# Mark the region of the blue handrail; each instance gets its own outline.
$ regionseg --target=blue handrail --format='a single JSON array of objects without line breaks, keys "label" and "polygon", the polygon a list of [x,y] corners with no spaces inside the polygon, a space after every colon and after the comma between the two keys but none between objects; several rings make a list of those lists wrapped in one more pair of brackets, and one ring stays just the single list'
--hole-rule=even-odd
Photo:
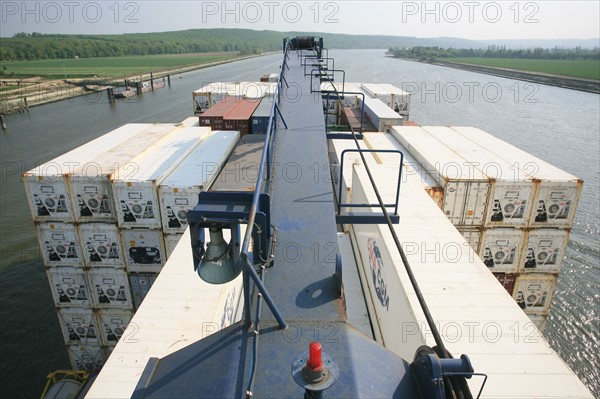
[{"label": "blue handrail", "polygon": [[[280,327],[284,329],[288,327],[286,322],[251,263],[248,251],[254,229],[254,225],[259,202],[260,195],[263,191],[263,184],[265,169],[265,165],[269,170],[272,163],[272,157],[271,146],[273,143],[276,130],[278,106],[280,99],[280,93],[284,71],[287,65],[288,52],[290,48],[287,43],[284,53],[284,58],[277,84],[266,133],[257,179],[247,223],[247,229],[244,238],[240,254],[240,258],[243,263],[244,277],[244,288],[245,312],[246,320],[251,320],[250,303],[250,294],[248,276],[252,279],[277,321]],[[268,175],[270,177],[270,169]]]}]

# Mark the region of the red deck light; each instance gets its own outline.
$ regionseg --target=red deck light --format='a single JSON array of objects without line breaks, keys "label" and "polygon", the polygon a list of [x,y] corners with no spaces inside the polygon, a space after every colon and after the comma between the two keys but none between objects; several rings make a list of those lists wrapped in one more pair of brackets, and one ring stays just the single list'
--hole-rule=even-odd
[{"label": "red deck light", "polygon": [[309,357],[307,365],[312,371],[317,372],[321,371],[323,369],[324,365],[322,358],[322,348],[320,342],[311,342],[309,346]]}]

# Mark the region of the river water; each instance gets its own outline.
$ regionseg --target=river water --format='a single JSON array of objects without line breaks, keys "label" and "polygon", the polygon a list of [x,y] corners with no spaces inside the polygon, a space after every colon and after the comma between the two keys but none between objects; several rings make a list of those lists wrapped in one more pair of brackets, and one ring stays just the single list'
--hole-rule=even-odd
[{"label": "river water", "polygon": [[[585,183],[547,325],[544,334],[552,346],[595,394],[600,397],[600,362],[597,349],[600,344],[600,205],[600,95],[517,81],[470,72],[383,57],[384,50],[331,50],[329,56],[335,58],[337,68],[345,68],[347,81],[388,82],[412,92],[411,119],[422,125],[466,125],[479,127],[583,179]],[[0,397],[29,398],[39,396],[49,370],[70,367],[40,255],[20,174],[125,123],[136,122],[178,122],[192,114],[191,91],[213,81],[254,81],[265,73],[276,72],[280,64],[280,54],[250,59],[173,76],[169,87],[109,105],[105,93],[76,98],[33,108],[30,113],[8,117],[9,129],[0,134],[1,195],[0,200],[0,304]]]}]

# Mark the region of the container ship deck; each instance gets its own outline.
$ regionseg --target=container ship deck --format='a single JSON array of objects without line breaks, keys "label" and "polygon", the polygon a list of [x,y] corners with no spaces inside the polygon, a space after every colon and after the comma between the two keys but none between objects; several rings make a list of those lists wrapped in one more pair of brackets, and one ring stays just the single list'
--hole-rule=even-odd
[{"label": "container ship deck", "polygon": [[[261,120],[232,117],[230,132],[212,124],[227,124],[226,112],[209,112],[174,126],[146,126],[122,128],[131,137],[153,137],[153,146],[119,158],[124,165],[116,174],[102,174],[110,183],[95,198],[113,197],[113,215],[94,222],[112,231],[124,263],[112,262],[93,244],[94,234],[88,232],[85,250],[98,254],[101,264],[61,256],[48,267],[50,279],[65,276],[64,261],[72,260],[66,275],[86,283],[108,299],[71,300],[58,306],[59,315],[75,308],[97,322],[79,322],[91,338],[69,341],[77,365],[102,365],[100,372],[79,396],[89,398],[257,397],[406,398],[589,398],[593,396],[540,334],[559,268],[538,254],[558,257],[551,235],[564,251],[582,182],[547,165],[545,174],[519,190],[498,188],[502,180],[488,170],[472,169],[469,178],[436,168],[432,151],[456,162],[478,156],[503,166],[511,161],[497,142],[494,153],[477,148],[474,129],[407,126],[409,100],[389,86],[334,83],[335,70],[328,69],[323,43],[315,38],[295,38],[286,42],[278,82],[263,82],[261,105],[243,105],[244,109],[260,110]],[[55,206],[37,222],[53,234],[74,225],[73,237],[61,239],[66,243],[81,241],[81,228],[90,221],[54,220]],[[213,103],[229,110],[225,96],[194,92],[194,111],[209,109]],[[340,126],[346,106],[362,108],[345,132]],[[62,195],[81,205],[68,178]],[[132,291],[119,303],[119,274]],[[454,134],[463,147],[450,149],[443,141]],[[376,130],[362,131],[361,114]],[[65,329],[80,335],[72,319]],[[33,212],[40,208],[29,188]],[[538,263],[525,267],[531,251]],[[514,287],[501,284],[512,275]],[[502,222],[491,214],[505,211]],[[266,120],[265,100],[272,104]],[[522,206],[521,214],[506,205]],[[487,250],[492,254],[492,263],[486,261]],[[128,175],[131,164],[139,166]]]}]

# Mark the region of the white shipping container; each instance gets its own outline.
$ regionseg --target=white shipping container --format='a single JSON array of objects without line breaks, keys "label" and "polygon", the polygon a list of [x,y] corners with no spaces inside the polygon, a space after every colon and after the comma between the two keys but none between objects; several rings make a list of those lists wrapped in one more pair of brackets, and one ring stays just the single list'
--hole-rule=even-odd
[{"label": "white shipping container", "polygon": [[480,253],[480,249],[482,237],[482,230],[478,228],[462,228],[457,228],[459,232],[468,243],[475,253]]},{"label": "white shipping container", "polygon": [[80,167],[74,170],[70,176],[71,198],[75,215],[75,220],[81,222],[102,221],[115,222],[116,218],[111,189],[111,177],[118,169],[135,170],[135,164],[130,164],[131,160],[137,156],[158,146],[165,137],[176,129],[178,125],[170,124],[154,124],[131,137],[125,142],[95,157],[88,160]]},{"label": "white shipping container", "polygon": [[[361,87],[361,83],[345,82],[343,85],[342,82],[322,82],[321,85],[321,91],[333,91],[335,86],[335,88],[343,98],[340,99],[343,107],[352,107],[350,108],[358,107],[362,100],[363,96],[359,94],[342,94],[345,93],[360,93],[364,94],[366,98],[370,97]],[[334,101],[331,98],[330,101]]]},{"label": "white shipping container", "polygon": [[482,242],[479,254],[485,265],[494,273],[516,273],[520,263],[523,247],[525,243],[525,230],[512,228],[494,228],[492,229],[486,229],[483,233]]},{"label": "white shipping container", "polygon": [[37,230],[40,247],[44,261],[45,266],[84,266],[83,253],[81,248],[80,241],[75,225],[58,222],[56,223],[43,223],[37,225]]},{"label": "white shipping container", "polygon": [[361,83],[361,87],[370,97],[378,99],[382,101],[386,105],[391,109],[393,105],[393,101],[391,93],[389,91],[378,84],[374,83]]},{"label": "white shipping container", "polygon": [[204,127],[180,127],[161,140],[160,144],[132,159],[126,167],[119,169],[113,177],[112,191],[117,209],[117,218],[119,226],[127,228],[139,227],[152,228],[161,228],[161,223],[157,187],[167,175],[171,173],[178,165],[184,159],[191,153],[210,132],[210,128]]},{"label": "white shipping container", "polygon": [[490,194],[485,225],[489,227],[527,227],[532,209],[532,204],[535,188],[533,179],[527,177],[527,173],[476,143],[465,137],[451,127],[437,126],[424,126],[423,129],[433,137],[452,150],[468,162],[476,165],[490,181]]},{"label": "white shipping container", "polygon": [[530,272],[545,273],[559,273],[564,258],[564,254],[568,241],[570,230],[542,228],[528,231],[525,243],[523,257],[519,267],[519,272],[526,273]]},{"label": "white shipping container", "polygon": [[68,344],[67,349],[71,363],[72,370],[98,371],[101,369],[104,363],[104,358],[102,348],[99,344],[89,344],[85,345],[79,344],[69,345]]},{"label": "white shipping container", "polygon": [[99,223],[80,224],[78,228],[85,265],[89,267],[106,267],[125,268],[125,260],[118,228],[115,224]]},{"label": "white shipping container", "polygon": [[64,176],[47,177],[46,175],[33,178],[27,178],[26,183],[26,189],[32,210],[33,220],[37,222],[56,221],[62,221],[67,222],[72,221],[73,215],[73,210],[69,200],[69,192]]},{"label": "white shipping container", "polygon": [[180,234],[165,234],[164,237],[165,247],[167,259],[169,258],[175,249],[175,248],[178,244],[183,234],[184,233]]},{"label": "white shipping container", "polygon": [[197,116],[192,116],[194,117],[189,117],[182,121],[180,124],[186,127],[198,127],[199,125],[199,117]]},{"label": "white shipping container", "polygon": [[199,193],[211,186],[239,141],[240,135],[238,131],[214,131],[198,146],[175,168],[164,178],[158,187],[158,192],[163,231],[170,234],[183,233],[187,227],[187,213],[197,205]]},{"label": "white shipping container", "polygon": [[395,112],[397,108],[398,110],[397,112],[401,115],[405,116],[405,119],[408,119],[410,112],[410,104],[411,94],[397,87],[387,83],[378,83],[379,87],[388,91],[392,96],[392,103],[388,104]]},{"label": "white shipping container", "polygon": [[100,345],[100,334],[97,323],[96,318],[92,309],[74,308],[57,309],[59,321],[66,345],[89,345],[91,344]]},{"label": "white shipping container", "polygon": [[523,274],[518,276],[515,285],[513,296],[519,306],[528,314],[546,315],[550,307],[552,298],[556,287],[557,277],[553,275],[537,274]]},{"label": "white shipping container", "polygon": [[23,180],[25,184],[26,193],[34,221],[38,222],[51,221],[73,221],[73,209],[70,202],[70,191],[66,176],[77,168],[98,155],[124,142],[142,130],[149,126],[149,124],[127,124],[68,152],[23,174]]},{"label": "white shipping container", "polygon": [[431,136],[422,127],[403,126],[392,128],[391,133],[410,153],[444,190],[443,201],[444,205],[442,209],[451,222],[456,226],[483,226],[487,209],[490,186],[487,176],[483,172],[443,144]]},{"label": "white shipping container", "polygon": [[329,113],[325,114],[325,124],[329,126],[334,125],[339,125],[339,116],[334,113]]},{"label": "white shipping container", "polygon": [[[408,114],[409,110],[408,104],[410,99],[410,93],[407,92],[389,83],[362,83],[361,88],[372,97],[377,98],[381,100],[396,112],[403,114]],[[398,107],[398,111],[396,111],[396,107]]]},{"label": "white shipping container", "polygon": [[[370,149],[393,150],[398,150],[402,152],[403,156],[403,168],[402,185],[410,182],[422,184],[424,189],[439,207],[443,208],[443,197],[444,191],[437,183],[433,177],[420,165],[407,149],[402,146],[391,134],[385,133],[369,133],[364,135],[364,141]],[[373,157],[380,163],[390,166],[394,166],[399,164],[399,155],[390,153],[373,153]]]},{"label": "white shipping container", "polygon": [[122,229],[121,235],[127,269],[129,273],[135,272],[140,273],[150,272],[159,273],[166,261],[166,253],[164,248],[162,231],[158,229]]},{"label": "white shipping container", "polygon": [[93,268],[88,271],[87,275],[90,288],[92,292],[92,296],[94,307],[100,309],[121,309],[132,310],[133,306],[129,284],[126,272],[122,269],[104,268]]},{"label": "white shipping container", "polygon": [[491,227],[501,227],[505,226],[520,227],[526,227],[529,222],[529,217],[533,208],[532,204],[532,200],[535,190],[535,186],[533,182],[529,183],[516,183],[514,184],[500,181],[496,181],[492,186],[492,193],[490,196],[486,220],[486,226]]},{"label": "white shipping container", "polygon": [[100,309],[97,313],[99,328],[103,344],[107,346],[114,346],[120,340],[133,316],[133,312],[131,310],[109,309]]},{"label": "white shipping container", "polygon": [[539,182],[534,202],[536,207],[531,216],[530,222],[530,226],[535,227],[553,227],[568,228],[572,225],[575,214],[576,207],[580,197],[583,185],[583,181],[579,179],[579,182],[571,181],[566,181],[558,182],[554,181],[543,181]]},{"label": "white shipping container", "polygon": [[534,209],[532,211],[529,225],[533,227],[556,227],[567,228],[571,226],[575,214],[575,210],[580,197],[584,181],[524,151],[477,128],[471,127],[453,127],[459,133],[473,141],[479,143],[493,153],[527,172],[528,177],[539,181],[533,200]]},{"label": "white shipping container", "polygon": [[[338,140],[330,140],[328,145],[330,158],[330,168],[335,190],[335,197],[338,203],[352,203],[352,177],[353,165],[362,165],[363,163],[359,152],[353,151],[357,149],[356,145],[353,140],[340,139]],[[344,153],[343,162],[344,160],[344,167],[341,184],[342,184],[341,201],[339,197],[340,181],[340,169],[342,158],[342,153]],[[363,153],[366,160],[371,164],[376,163],[371,153]],[[349,208],[345,208],[342,212],[347,212]]]},{"label": "white shipping container", "polygon": [[192,93],[194,114],[199,114],[205,111],[212,106],[221,101],[227,96],[227,91],[224,89],[225,83],[221,82],[213,82],[196,90]]},{"label": "white shipping container", "polygon": [[365,105],[364,109],[365,113],[373,125],[381,132],[389,132],[393,126],[402,126],[403,117],[395,112],[383,102],[381,100],[372,98],[365,98]]},{"label": "white shipping container", "polygon": [[47,276],[56,307],[60,308],[67,307],[72,307],[91,308],[93,304],[90,290],[86,280],[83,268],[64,266],[57,267],[53,267],[47,270]]}]

